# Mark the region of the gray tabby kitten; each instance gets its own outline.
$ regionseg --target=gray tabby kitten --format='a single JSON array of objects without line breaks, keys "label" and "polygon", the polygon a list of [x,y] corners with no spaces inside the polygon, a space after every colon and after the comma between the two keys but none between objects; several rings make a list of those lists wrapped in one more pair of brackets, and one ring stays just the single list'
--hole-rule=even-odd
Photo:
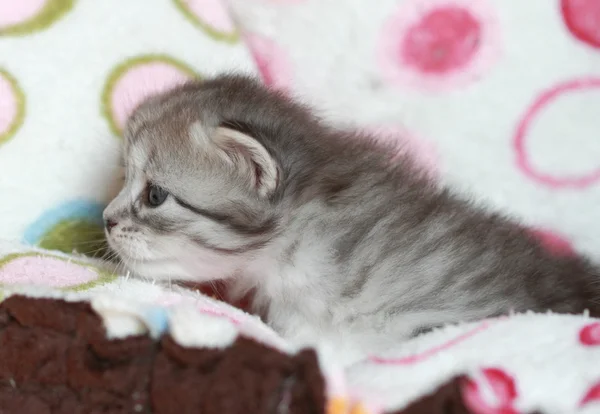
[{"label": "gray tabby kitten", "polygon": [[475,320],[525,310],[581,313],[586,309],[600,317],[600,271],[581,257],[556,257],[546,252],[518,223],[475,206],[450,191],[430,183],[407,158],[391,164],[389,152],[364,135],[327,126],[304,107],[246,77],[227,75],[200,83],[191,83],[143,102],[128,121],[125,136],[126,184],[104,212],[109,243],[133,273],[160,280],[175,279],[193,281],[228,279],[239,294],[254,290],[253,305],[279,333],[299,344],[327,344],[350,360],[385,348],[420,331],[448,323]]}]

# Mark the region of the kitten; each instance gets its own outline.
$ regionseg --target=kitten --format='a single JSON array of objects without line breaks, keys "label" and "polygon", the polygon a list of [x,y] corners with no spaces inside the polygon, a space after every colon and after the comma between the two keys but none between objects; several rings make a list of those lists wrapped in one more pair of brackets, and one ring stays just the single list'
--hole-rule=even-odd
[{"label": "kitten", "polygon": [[428,328],[450,323],[475,320],[524,310],[580,313],[587,309],[595,316],[600,316],[600,271],[581,257],[556,257],[546,252],[521,226],[497,213],[489,212],[428,181],[407,157],[391,164],[389,151],[374,143],[372,137],[326,125],[304,107],[247,77],[228,75],[197,83],[190,83],[144,102],[128,120],[124,141],[126,185],[104,212],[109,243],[132,272],[149,278],[200,281],[227,279],[240,294],[253,289],[255,310],[264,314],[268,323],[286,337],[299,344],[327,344],[350,359],[385,348]]}]

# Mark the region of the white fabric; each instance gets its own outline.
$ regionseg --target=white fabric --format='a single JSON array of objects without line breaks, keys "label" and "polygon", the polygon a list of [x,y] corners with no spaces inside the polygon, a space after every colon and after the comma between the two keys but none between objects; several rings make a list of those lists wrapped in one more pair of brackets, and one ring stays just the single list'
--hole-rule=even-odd
[{"label": "white fabric", "polygon": [[[363,361],[348,367],[336,366],[329,360],[320,360],[328,387],[327,391],[330,402],[345,401],[349,405],[359,403],[371,414],[401,408],[423,395],[432,392],[456,375],[467,374],[478,388],[470,391],[469,385],[463,384],[463,395],[474,413],[526,413],[537,409],[546,414],[600,412],[600,321],[584,316],[523,314],[466,325],[452,326],[415,338],[382,355],[372,355]],[[240,334],[285,352],[294,352],[294,348],[282,339],[256,317],[211,298],[185,289],[159,285],[122,276],[113,279],[114,271],[97,262],[1,242],[0,255],[6,258],[0,264],[0,277],[7,281],[12,274],[14,283],[2,285],[2,298],[18,293],[34,297],[51,297],[72,300],[88,300],[103,319],[109,337],[121,337],[146,333],[156,337],[169,331],[181,345],[217,348],[227,346]],[[24,274],[31,276],[25,286],[16,282]],[[98,277],[90,281],[90,270]],[[583,401],[583,411],[576,411]]]},{"label": "white fabric", "polygon": [[[119,156],[120,139],[111,126],[102,100],[112,73],[121,65],[130,63],[132,67],[142,67],[140,71],[130,72],[124,83],[120,84],[117,107],[112,112],[121,120],[146,92],[166,88],[183,79],[181,71],[167,60],[175,60],[203,78],[226,70],[253,71],[253,63],[238,34],[227,18],[219,1],[205,1],[196,19],[203,18],[210,29],[204,29],[178,7],[179,3],[196,5],[196,1],[154,0],[128,0],[76,1],[71,9],[67,0],[0,1],[0,198],[0,237],[37,244],[42,234],[62,219],[83,219],[95,222],[101,220],[99,213],[115,194],[121,176]],[[24,97],[24,120],[14,133],[3,142],[3,117],[8,117],[14,106],[8,91],[3,88],[3,71],[7,72],[16,82]],[[40,29],[29,29],[26,24],[44,19],[31,14],[48,3],[65,12],[55,18],[50,26]],[[131,61],[137,59],[148,59],[147,65],[135,66]],[[26,27],[16,35],[8,29]],[[212,34],[218,30],[224,31],[222,36]]]},{"label": "white fabric", "polygon": [[[227,0],[253,51],[260,59],[273,84],[294,93],[322,108],[334,119],[371,127],[383,127],[416,141],[428,163],[432,157],[436,160],[440,176],[477,200],[513,214],[544,233],[550,244],[571,247],[600,259],[600,122],[597,109],[600,105],[600,1],[566,0],[562,2],[543,0],[315,0]],[[519,167],[515,141],[519,124],[536,102],[553,90],[555,94],[536,113],[524,135],[526,162],[533,170],[533,175]],[[451,66],[453,59],[466,61],[452,70],[423,73],[417,65],[436,60]],[[403,40],[421,51],[418,57],[409,58],[399,55]],[[466,16],[478,23],[481,29],[468,28]],[[586,42],[573,35],[581,31],[591,38]],[[474,44],[478,45],[470,58],[465,51]],[[441,11],[438,22],[431,18],[433,11]],[[464,13],[451,15],[448,9]]]}]

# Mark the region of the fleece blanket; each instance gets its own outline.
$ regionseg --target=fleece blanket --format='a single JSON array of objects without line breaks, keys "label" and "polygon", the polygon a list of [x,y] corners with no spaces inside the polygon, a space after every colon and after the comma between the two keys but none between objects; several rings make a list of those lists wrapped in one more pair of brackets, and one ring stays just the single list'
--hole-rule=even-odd
[{"label": "fleece blanket", "polygon": [[600,1],[592,0],[227,0],[265,81],[315,104],[339,122],[351,122],[379,132],[384,140],[401,140],[417,151],[425,166],[435,175],[478,200],[520,217],[547,245],[560,252],[581,251],[600,260],[600,148],[598,109],[600,104]]},{"label": "fleece blanket", "polygon": [[149,94],[163,90],[194,77],[203,77],[227,70],[254,72],[250,54],[241,42],[239,33],[218,1],[188,2],[181,0],[101,0],[1,0],[0,5],[0,181],[1,198],[0,237],[65,252],[76,250],[93,254],[103,254],[101,211],[117,191],[121,177],[119,153],[123,123],[133,107]]},{"label": "fleece blanket", "polygon": [[89,258],[104,255],[100,213],[119,183],[118,151],[123,123],[133,107],[144,97],[195,76],[202,77],[223,70],[259,71],[265,82],[296,95],[325,110],[334,121],[352,122],[402,144],[400,149],[414,151],[434,177],[463,187],[469,192],[523,218],[546,245],[560,255],[578,250],[600,258],[599,204],[600,190],[598,119],[594,111],[599,87],[599,2],[591,0],[529,1],[451,0],[331,0],[160,0],[152,1],[0,0],[0,188],[2,195],[0,261],[0,411],[25,413],[130,412],[181,413],[187,412],[400,413],[600,413],[600,322],[583,315],[511,315],[502,319],[445,327],[349,366],[338,366],[311,350],[297,350],[253,316],[202,293],[175,286],[162,286],[121,275],[105,263]]},{"label": "fleece blanket", "polygon": [[[174,286],[162,286],[118,275],[100,261],[4,243],[0,245],[0,275],[3,301],[0,305],[0,411],[25,413],[70,413],[101,409],[113,413],[144,412],[167,413],[199,412],[216,413],[263,412],[326,413],[330,414],[433,413],[511,414],[524,413],[600,413],[600,322],[584,315],[524,314],[448,327],[423,335],[380,354],[373,354],[350,366],[339,366],[309,350],[297,350],[255,317],[204,294]],[[15,407],[33,407],[18,412]]]}]

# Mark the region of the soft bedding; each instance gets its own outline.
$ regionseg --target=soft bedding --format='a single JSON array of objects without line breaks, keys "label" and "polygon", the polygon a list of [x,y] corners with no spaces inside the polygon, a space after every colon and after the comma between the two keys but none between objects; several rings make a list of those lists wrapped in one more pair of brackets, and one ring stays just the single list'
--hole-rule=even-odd
[{"label": "soft bedding", "polygon": [[264,81],[326,109],[328,116],[379,131],[383,139],[394,139],[419,156],[433,178],[457,183],[498,207],[519,215],[555,254],[587,253],[599,259],[600,149],[596,111],[600,77],[600,9],[597,1],[381,0],[376,4],[362,0],[232,0],[80,1],[71,0],[0,0],[0,238],[0,284],[0,412],[17,413],[186,413],[452,413],[493,414],[526,413],[600,413],[600,322],[584,315],[522,314],[478,323],[444,327],[350,366],[339,366],[313,350],[297,350],[252,315],[199,291],[134,279],[96,258],[105,254],[100,212],[119,185],[118,149],[123,121],[140,98],[193,77],[234,69],[260,73]]},{"label": "soft bedding", "polygon": [[[0,272],[3,300],[0,307],[0,408],[15,407],[25,400],[40,412],[88,412],[102,408],[110,412],[155,412],[159,413],[202,412],[387,413],[579,413],[600,412],[600,322],[585,315],[521,314],[469,324],[450,326],[418,337],[382,354],[373,354],[351,366],[340,366],[311,350],[297,350],[254,316],[200,292],[176,286],[163,286],[117,274],[100,262],[6,243],[0,246]],[[176,400],[165,399],[165,393]]]}]

